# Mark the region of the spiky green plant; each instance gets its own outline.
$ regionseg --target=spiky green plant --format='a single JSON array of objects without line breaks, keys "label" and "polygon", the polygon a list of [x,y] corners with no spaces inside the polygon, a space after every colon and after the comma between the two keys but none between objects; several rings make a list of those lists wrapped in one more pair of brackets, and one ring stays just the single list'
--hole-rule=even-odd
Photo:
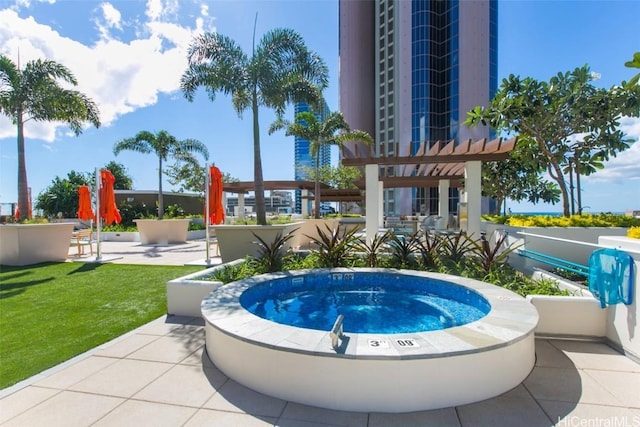
[{"label": "spiky green plant", "polygon": [[473,242],[464,231],[461,231],[456,234],[443,236],[442,241],[439,248],[441,257],[445,260],[456,264],[462,261],[469,252],[473,250]]},{"label": "spiky green plant", "polygon": [[378,254],[384,250],[384,246],[391,238],[392,233],[388,231],[383,234],[376,234],[371,242],[360,242],[356,244],[357,249],[363,252],[365,258],[365,262],[368,267],[378,267],[379,263]]},{"label": "spiky green plant", "polygon": [[316,226],[318,239],[314,236],[305,236],[315,240],[319,247],[317,251],[320,264],[320,267],[330,268],[341,267],[347,267],[352,254],[352,250],[360,239],[355,234],[359,231],[355,228],[341,232],[338,228],[332,229],[330,226],[325,224],[325,230],[321,230],[320,226]]},{"label": "spiky green plant", "polygon": [[487,240],[485,233],[482,233],[480,241],[469,240],[473,248],[472,250],[476,258],[479,262],[483,270],[487,274],[498,265],[506,263],[510,254],[517,249],[520,245],[503,248],[505,241],[508,236],[507,232],[503,234],[496,239],[495,243],[492,247],[489,240]]},{"label": "spiky green plant", "polygon": [[420,257],[422,268],[427,269],[432,269],[436,267],[439,256],[440,247],[442,243],[442,239],[439,235],[431,234],[427,231],[423,234],[424,238],[417,239],[416,242],[417,247]]},{"label": "spiky green plant", "polygon": [[417,250],[419,250],[419,243],[418,245],[419,238],[417,233],[405,236],[401,236],[391,233],[390,236],[390,245],[392,261],[397,268],[407,268],[413,266],[416,262],[414,255]]},{"label": "spiky green plant", "polygon": [[278,233],[272,242],[267,242],[255,233],[252,233],[258,241],[253,243],[258,245],[259,249],[257,261],[266,268],[268,272],[282,271],[283,259],[288,251],[284,249],[287,242],[294,237],[294,232],[298,229],[293,229],[286,234]]}]

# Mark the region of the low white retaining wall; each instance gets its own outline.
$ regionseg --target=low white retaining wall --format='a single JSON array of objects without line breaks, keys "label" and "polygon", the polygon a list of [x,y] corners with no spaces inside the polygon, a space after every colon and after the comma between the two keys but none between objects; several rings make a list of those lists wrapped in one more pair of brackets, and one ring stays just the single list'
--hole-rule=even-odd
[{"label": "low white retaining wall", "polygon": [[121,242],[140,242],[140,237],[138,232],[107,232],[101,231],[100,236],[100,241]]},{"label": "low white retaining wall", "polygon": [[201,316],[201,303],[205,296],[214,289],[224,284],[222,282],[209,280],[201,280],[198,278],[212,274],[217,270],[225,268],[226,266],[238,264],[244,262],[243,258],[226,264],[222,264],[214,267],[172,280],[167,283],[167,313],[173,315],[199,317]]},{"label": "low white retaining wall", "polygon": [[[595,247],[547,239],[531,236],[524,236],[516,233],[522,232],[560,239],[565,239],[594,244],[598,244],[600,236],[604,235],[611,236],[626,236],[627,228],[617,227],[515,227],[487,222],[483,222],[483,228],[489,237],[496,231],[507,231],[509,235],[506,243],[510,246],[542,253],[565,260],[588,266],[589,258]],[[536,268],[551,268],[547,265],[519,255],[516,251],[509,256],[509,264],[522,271],[527,271]]]},{"label": "low white retaining wall", "polygon": [[538,295],[528,295],[527,300],[535,306],[539,315],[539,322],[535,330],[536,335],[555,336],[596,337],[600,338],[605,336],[607,309],[602,309],[598,300],[588,296],[560,296]]}]

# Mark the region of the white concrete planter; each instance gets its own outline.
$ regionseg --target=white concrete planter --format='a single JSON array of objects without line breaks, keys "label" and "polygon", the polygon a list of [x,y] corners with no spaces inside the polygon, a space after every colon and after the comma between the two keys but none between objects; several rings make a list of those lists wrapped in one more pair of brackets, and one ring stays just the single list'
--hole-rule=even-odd
[{"label": "white concrete planter", "polygon": [[187,237],[188,227],[190,223],[190,219],[174,219],[152,220],[139,219],[134,221],[137,225],[140,236],[140,240],[142,244],[159,244],[182,243],[187,242]]},{"label": "white concrete planter", "polygon": [[51,223],[49,224],[14,224],[0,225],[0,264],[17,266],[34,264],[44,262],[59,262],[67,260],[72,235],[75,223]]},{"label": "white concrete planter", "polygon": [[304,219],[298,224],[299,228],[295,232],[294,236],[290,242],[291,247],[304,249],[311,247],[311,240],[318,241],[319,239],[318,226],[322,232],[327,233],[327,226],[332,230],[339,226],[339,219]]},{"label": "white concrete planter", "polygon": [[[270,225],[263,226],[257,225],[216,225],[211,227],[215,233],[220,251],[222,262],[224,263],[250,256],[256,256],[260,248],[255,243],[257,240],[253,234],[254,233],[267,242],[273,242],[279,233],[283,236],[301,225],[300,223],[294,223],[290,224]],[[285,247],[286,250],[291,247],[291,239]]]},{"label": "white concrete planter", "polygon": [[209,275],[216,271],[224,268],[227,266],[244,262],[243,258],[235,261],[217,266],[185,276],[167,282],[167,311],[170,315],[201,317],[201,303],[205,296],[218,287],[223,285],[223,282],[208,280],[201,280],[201,278]]}]

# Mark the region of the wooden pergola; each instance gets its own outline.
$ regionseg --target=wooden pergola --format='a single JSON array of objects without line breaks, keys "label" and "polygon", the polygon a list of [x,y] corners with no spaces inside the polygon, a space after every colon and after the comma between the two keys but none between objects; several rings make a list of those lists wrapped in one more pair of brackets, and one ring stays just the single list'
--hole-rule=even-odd
[{"label": "wooden pergola", "polygon": [[[277,180],[276,180],[272,180],[268,181],[264,181],[264,189],[269,191],[278,190],[296,190],[298,189],[312,191],[314,190],[315,183],[312,181]],[[224,192],[235,193],[247,193],[255,190],[255,185],[253,181],[244,181],[240,182],[223,183]],[[328,185],[321,183],[321,191],[324,189],[331,189]]]},{"label": "wooden pergola", "polygon": [[[472,161],[497,161],[507,159],[510,153],[514,148],[518,138],[504,140],[499,138],[491,141],[484,139],[474,142],[467,140],[456,146],[453,140],[446,143],[438,141],[428,148],[428,143],[424,142],[420,144],[416,154],[407,156],[373,156],[369,146],[365,153],[359,153],[357,145],[354,153],[343,151],[342,166],[364,166],[370,164],[376,164],[380,166],[403,166],[397,175],[388,175],[384,174],[379,177],[385,188],[432,187],[438,186],[439,182],[444,179],[449,180],[451,186],[459,187],[463,184],[465,163]],[[359,188],[364,188],[364,180],[360,180],[355,183]],[[397,147],[395,152],[399,153]]]},{"label": "wooden pergola", "polygon": [[[422,142],[415,154],[401,156],[396,145],[395,155],[374,156],[370,147],[365,147],[366,152],[360,154],[358,144],[353,153],[343,148],[341,162],[343,166],[356,166],[365,168],[365,179],[358,182],[358,186],[366,190],[366,216],[367,240],[371,240],[382,221],[382,188],[417,187],[440,187],[440,216],[448,216],[448,202],[443,199],[448,196],[448,188],[452,185],[460,188],[464,180],[467,209],[467,232],[471,234],[480,232],[481,196],[481,162],[486,161],[498,161],[507,159],[510,153],[516,147],[517,137],[505,140],[500,138],[489,141],[485,138],[474,142],[468,140],[456,145],[455,141],[432,143]],[[387,166],[401,166],[393,169],[392,174],[387,174]]]}]

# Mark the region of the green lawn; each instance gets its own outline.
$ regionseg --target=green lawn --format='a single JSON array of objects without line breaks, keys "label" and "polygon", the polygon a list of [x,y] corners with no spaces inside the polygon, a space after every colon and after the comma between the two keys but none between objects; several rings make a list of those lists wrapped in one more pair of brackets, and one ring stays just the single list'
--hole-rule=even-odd
[{"label": "green lawn", "polygon": [[166,281],[200,270],[200,267],[155,266],[141,265],[61,263],[47,263],[22,267],[0,266],[0,390],[121,335],[166,313]]}]

